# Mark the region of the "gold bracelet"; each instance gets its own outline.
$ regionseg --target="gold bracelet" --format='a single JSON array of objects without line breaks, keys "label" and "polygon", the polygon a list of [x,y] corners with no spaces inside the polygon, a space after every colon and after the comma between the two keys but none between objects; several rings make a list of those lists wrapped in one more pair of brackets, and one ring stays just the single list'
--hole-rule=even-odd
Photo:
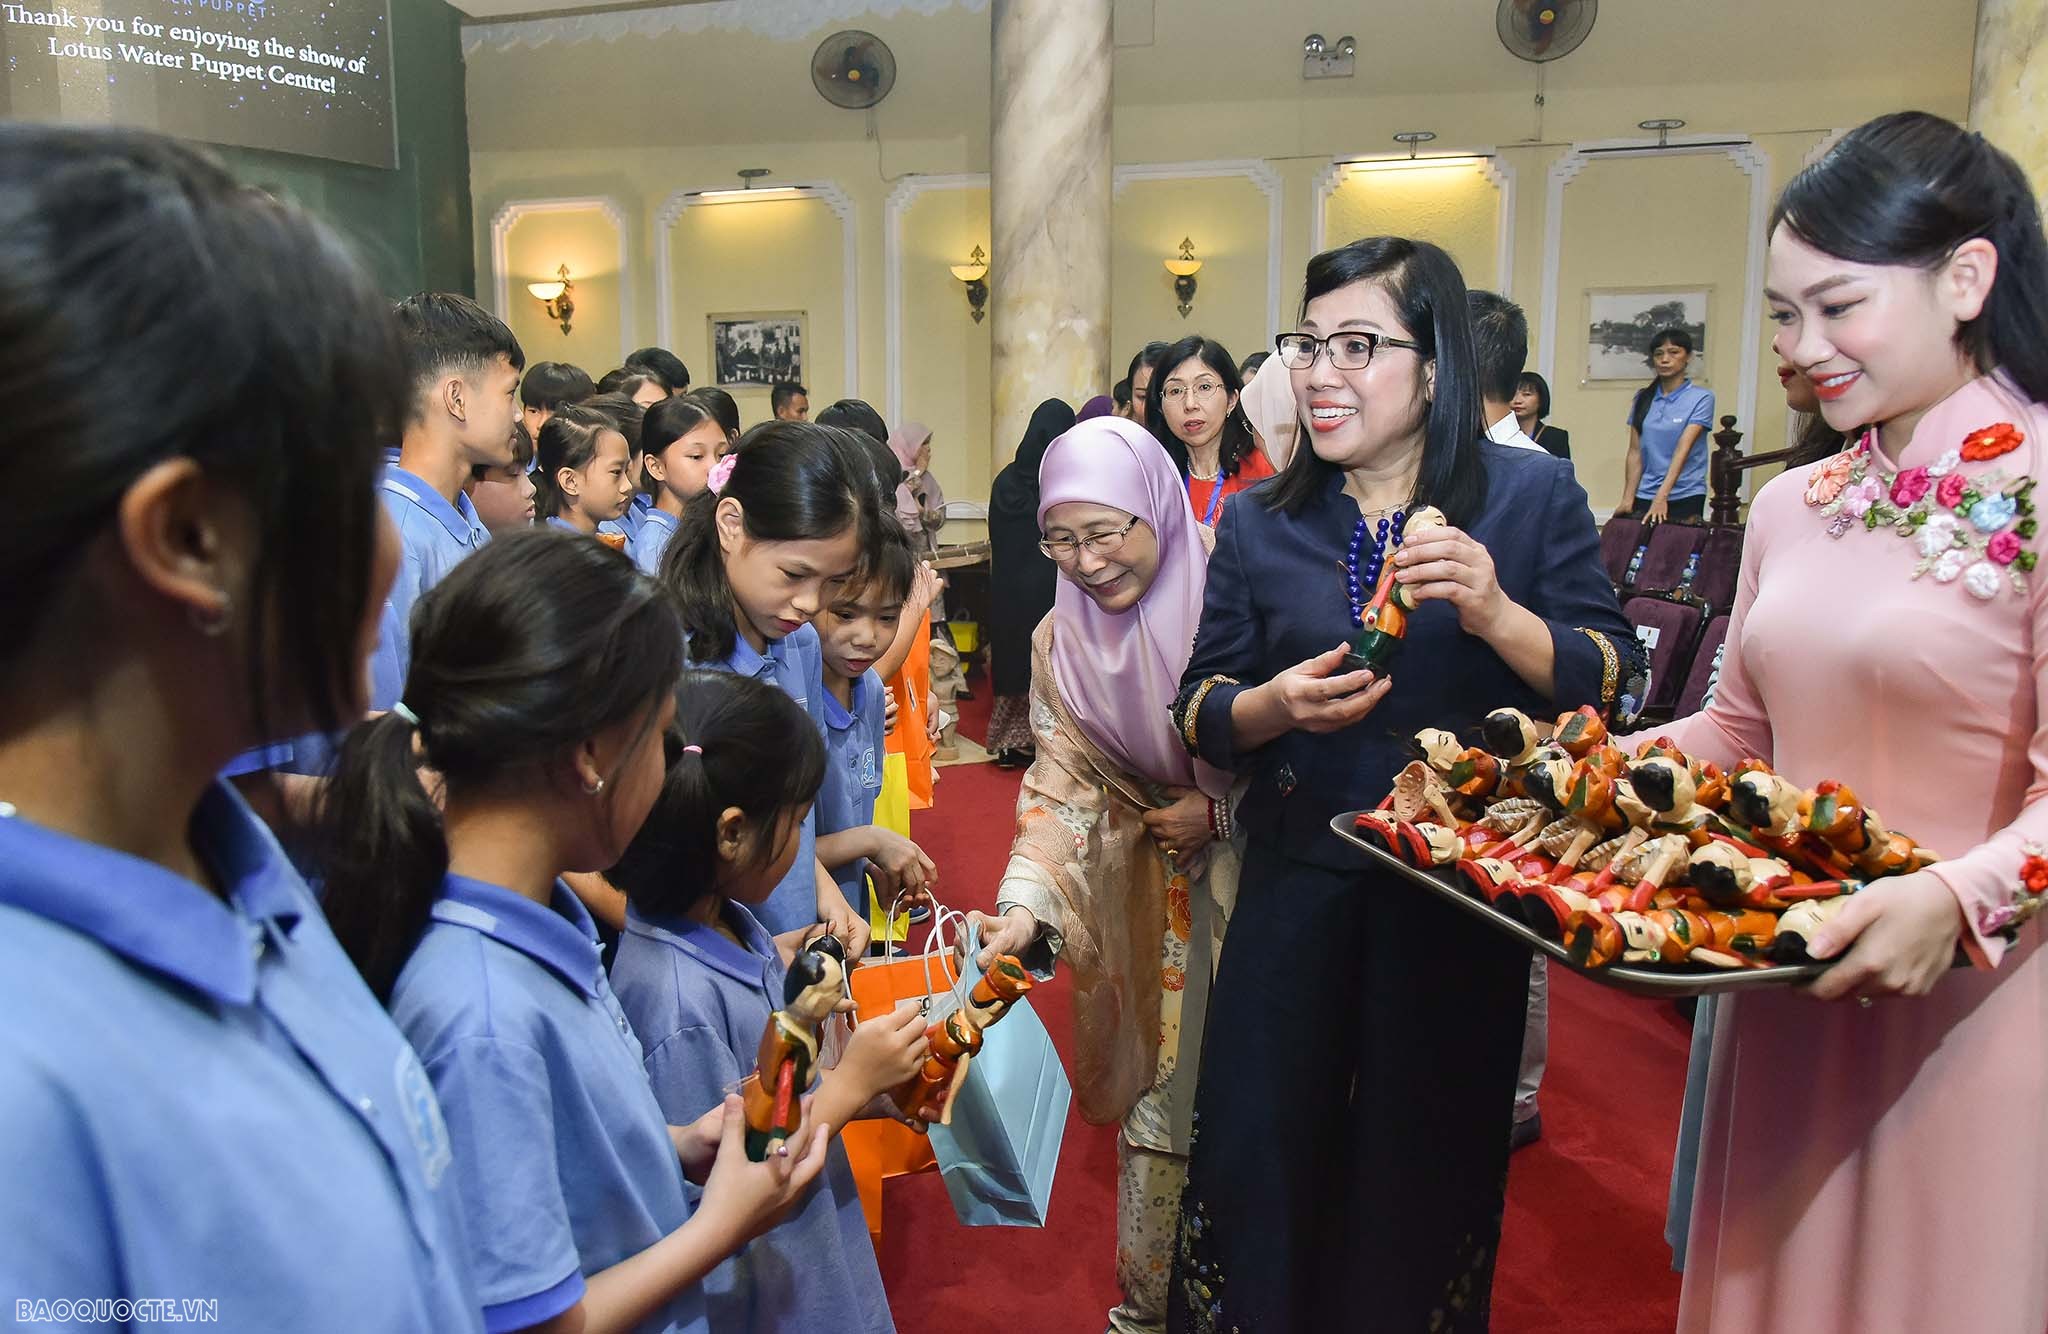
[{"label": "gold bracelet", "polygon": [[1588,636],[1597,646],[1602,656],[1603,664],[1603,677],[1601,691],[1601,709],[1603,713],[1610,713],[1614,706],[1619,684],[1619,663],[1617,651],[1605,635],[1580,626],[1580,632]]},{"label": "gold bracelet", "polygon": [[1190,754],[1198,754],[1198,724],[1201,707],[1208,693],[1218,684],[1241,685],[1235,678],[1221,675],[1212,675],[1201,682],[1191,696],[1181,721],[1181,730],[1184,743]]}]

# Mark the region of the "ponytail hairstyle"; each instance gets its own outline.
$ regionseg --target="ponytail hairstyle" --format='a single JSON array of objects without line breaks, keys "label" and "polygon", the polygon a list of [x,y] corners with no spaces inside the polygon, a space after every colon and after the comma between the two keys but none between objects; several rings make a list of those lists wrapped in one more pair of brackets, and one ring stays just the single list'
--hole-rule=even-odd
[{"label": "ponytail hairstyle", "polygon": [[[1417,360],[1436,362],[1435,392],[1424,413],[1425,444],[1414,502],[1437,506],[1454,526],[1465,526],[1477,515],[1485,500],[1488,479],[1480,451],[1484,428],[1477,359],[1463,277],[1449,254],[1431,242],[1384,236],[1364,238],[1312,257],[1306,269],[1302,317],[1310,301],[1361,281],[1375,283],[1388,295],[1417,345]],[[1261,504],[1295,516],[1323,494],[1338,466],[1322,459],[1303,441],[1278,479],[1260,488]]]},{"label": "ponytail hairstyle", "polygon": [[[1695,341],[1686,329],[1674,326],[1658,330],[1646,346],[1645,354],[1646,360],[1653,358],[1657,347],[1669,343],[1691,354],[1696,351]],[[1649,383],[1638,390],[1633,398],[1629,419],[1630,428],[1640,433],[1660,384],[1660,378],[1653,374]]]},{"label": "ponytail hairstyle", "polygon": [[771,420],[750,430],[729,457],[732,467],[721,489],[691,497],[663,557],[658,578],[677,600],[691,662],[721,662],[733,652],[739,632],[714,517],[719,502],[726,496],[740,501],[747,537],[756,542],[830,539],[853,529],[864,552],[878,540],[882,504],[867,455],[841,431],[812,423]]},{"label": "ponytail hairstyle", "polygon": [[1238,475],[1242,459],[1256,448],[1256,440],[1241,399],[1243,381],[1234,358],[1221,343],[1200,335],[1189,335],[1156,354],[1153,384],[1148,393],[1144,426],[1160,441],[1185,481],[1189,474],[1188,446],[1172,432],[1164,412],[1163,378],[1189,359],[1197,359],[1215,374],[1229,396],[1239,399],[1225,417],[1218,440],[1219,454],[1218,480]]},{"label": "ponytail hairstyle", "polygon": [[647,722],[640,744],[653,744],[658,705],[682,671],[679,628],[669,600],[618,551],[555,530],[534,529],[498,538],[459,565],[416,604],[411,623],[412,656],[400,706],[353,729],[342,747],[318,813],[325,909],[335,933],[376,995],[385,1000],[417,942],[449,864],[440,808],[416,776],[422,764],[438,772],[451,795],[507,783],[536,784],[546,768],[593,735],[640,716]]},{"label": "ponytail hairstyle", "polygon": [[2048,401],[2048,250],[2038,203],[2027,177],[2012,157],[1977,134],[1930,113],[1911,111],[1884,115],[1855,129],[1789,183],[1777,202],[1770,221],[1822,252],[1857,263],[1939,269],[1962,243],[1980,237],[1989,240],[1999,254],[1995,283],[1979,316],[1959,324],[1955,340],[1982,373],[2004,370],[2033,401]]},{"label": "ponytail hairstyle", "polygon": [[724,672],[688,670],[678,683],[676,720],[664,739],[669,768],[664,784],[640,830],[607,876],[642,916],[679,917],[716,889],[718,819],[726,808],[739,808],[755,836],[743,867],[758,870],[773,857],[784,823],[815,799],[823,780],[826,760],[822,737],[801,706],[773,684]]},{"label": "ponytail hairstyle", "polygon": [[620,431],[613,417],[587,403],[566,405],[557,410],[542,427],[536,441],[536,513],[543,519],[561,514],[568,506],[568,500],[559,483],[558,473],[561,468],[580,471],[588,466],[599,448],[599,437],[606,431]]}]

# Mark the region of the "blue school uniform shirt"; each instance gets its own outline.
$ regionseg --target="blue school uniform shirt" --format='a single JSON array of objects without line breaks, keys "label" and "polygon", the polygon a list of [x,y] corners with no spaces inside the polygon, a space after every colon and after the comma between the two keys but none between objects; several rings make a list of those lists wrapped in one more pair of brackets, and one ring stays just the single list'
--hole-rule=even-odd
[{"label": "blue school uniform shirt", "polygon": [[677,517],[656,509],[648,512],[636,533],[629,541],[629,553],[640,569],[651,575],[658,574],[663,553],[677,531],[679,524]]},{"label": "blue school uniform shirt", "polygon": [[1715,403],[1714,392],[1687,380],[1669,394],[1654,389],[1639,435],[1642,464],[1636,499],[1652,500],[1663,483],[1679,441],[1688,427],[1697,424],[1705,429],[1687,452],[1680,476],[1673,484],[1668,499],[1679,500],[1705,496]]},{"label": "blue school uniform shirt", "polygon": [[[815,806],[818,833],[822,836],[872,824],[876,803],[882,787],[882,771],[886,753],[885,728],[886,688],[875,669],[870,668],[851,686],[850,707],[841,705],[828,689],[822,692],[827,761],[824,779]],[[867,915],[866,858],[858,858],[840,867],[827,867],[857,912]]]},{"label": "blue school uniform shirt", "polygon": [[468,496],[459,492],[453,504],[419,477],[393,464],[386,468],[381,484],[382,499],[398,530],[402,552],[401,566],[389,595],[372,664],[372,709],[387,709],[399,699],[410,662],[409,622],[415,603],[462,561],[490,539]]},{"label": "blue school uniform shirt", "polygon": [[[723,908],[725,923],[740,943],[711,927],[680,918],[640,916],[630,905],[612,976],[620,1001],[643,1044],[647,1074],[666,1117],[680,1125],[706,1112],[756,1069],[759,1045],[772,1011],[783,1003],[784,969],[767,929],[746,907],[727,901]],[[711,1330],[716,1334],[811,1334],[815,1331],[893,1334],[894,1327],[863,1211],[843,1144],[834,1138],[825,1167],[797,1210],[706,1279],[705,1294]]]},{"label": "blue school uniform shirt", "polygon": [[482,1329],[444,1121],[422,1065],[362,981],[276,841],[225,783],[205,794],[190,825],[194,846],[224,890],[225,898],[158,865],[0,814],[0,1239],[0,1292],[7,1299],[202,1299],[225,1328],[307,1334]]},{"label": "blue school uniform shirt", "polygon": [[[642,1050],[602,973],[595,927],[579,900],[558,881],[550,907],[494,884],[452,874],[445,879],[428,926],[393,987],[391,1013],[422,1059],[443,1110],[456,1161],[449,1183],[464,1213],[486,1329],[494,1333],[547,1321],[582,1299],[586,1274],[604,1270],[644,1250],[686,1222],[690,1214],[679,1160],[642,1066]],[[640,1331],[705,1331],[702,1291],[692,1287],[639,1327]]]},{"label": "blue school uniform shirt", "polygon": [[[743,636],[736,633],[733,651],[723,659],[692,664],[705,669],[726,671],[775,684],[805,709],[822,736],[824,732],[822,649],[814,626],[806,624],[790,635],[768,644],[766,654],[756,652]],[[815,803],[801,825],[799,848],[788,875],[754,914],[773,934],[781,934],[817,923],[817,878],[815,866],[817,811]]]}]

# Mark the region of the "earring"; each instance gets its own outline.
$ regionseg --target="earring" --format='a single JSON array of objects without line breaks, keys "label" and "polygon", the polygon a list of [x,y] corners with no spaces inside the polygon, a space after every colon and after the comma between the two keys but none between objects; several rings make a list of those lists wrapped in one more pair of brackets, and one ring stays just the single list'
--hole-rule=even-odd
[{"label": "earring", "polygon": [[599,777],[583,784],[583,790],[588,795],[595,796],[601,794],[606,784],[604,778]]},{"label": "earring", "polygon": [[188,618],[194,629],[208,638],[217,638],[225,634],[232,622],[233,608],[231,595],[224,591],[219,594],[219,602],[216,607],[204,610],[196,606],[188,609]]}]

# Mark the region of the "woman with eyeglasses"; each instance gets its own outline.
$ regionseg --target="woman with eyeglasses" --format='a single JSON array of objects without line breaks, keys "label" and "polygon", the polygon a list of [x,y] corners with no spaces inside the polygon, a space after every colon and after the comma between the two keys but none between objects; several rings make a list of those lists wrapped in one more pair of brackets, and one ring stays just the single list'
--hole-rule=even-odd
[{"label": "woman with eyeglasses", "polygon": [[1046,975],[1056,957],[1072,968],[1075,1003],[1073,1085],[1083,1116],[1097,1125],[1120,1121],[1117,1270],[1125,1300],[1108,1316],[1111,1331],[1162,1330],[1209,984],[1236,882],[1228,774],[1186,753],[1168,715],[1202,610],[1208,537],[1188,508],[1176,468],[1137,423],[1102,417],[1076,425],[1052,443],[1041,469],[1040,546],[1060,574],[1054,608],[1033,633],[1032,716],[1038,751],[1022,785],[1015,840],[992,919],[974,913],[986,967],[998,953],[1014,954]]},{"label": "woman with eyeglasses", "polygon": [[[1528,950],[1420,888],[1370,865],[1330,830],[1333,816],[1378,804],[1409,757],[1404,740],[1425,726],[1473,735],[1486,712],[1509,705],[1541,719],[1588,704],[1618,714],[1639,650],[1603,572],[1589,504],[1565,461],[1485,440],[1464,281],[1448,255],[1429,243],[1381,236],[1321,254],[1310,262],[1298,331],[1276,339],[1276,358],[1287,365],[1306,436],[1278,480],[1222,512],[1199,632],[1173,713],[1190,753],[1248,784],[1238,819],[1247,838],[1242,894],[1211,1002],[1173,1290],[1174,1329],[1471,1331],[1487,1328],[1528,986]],[[1348,670],[1343,662],[1380,568],[1389,561],[1417,604],[1390,675]],[[1405,516],[1427,503],[1449,519],[1403,543]]]},{"label": "woman with eyeglasses", "polygon": [[1224,500],[1275,474],[1273,467],[1260,451],[1254,431],[1240,401],[1243,384],[1234,359],[1222,344],[1199,335],[1192,335],[1172,345],[1159,359],[1160,375],[1148,400],[1146,425],[1165,448],[1182,475],[1192,510],[1204,526],[1215,527]]}]

